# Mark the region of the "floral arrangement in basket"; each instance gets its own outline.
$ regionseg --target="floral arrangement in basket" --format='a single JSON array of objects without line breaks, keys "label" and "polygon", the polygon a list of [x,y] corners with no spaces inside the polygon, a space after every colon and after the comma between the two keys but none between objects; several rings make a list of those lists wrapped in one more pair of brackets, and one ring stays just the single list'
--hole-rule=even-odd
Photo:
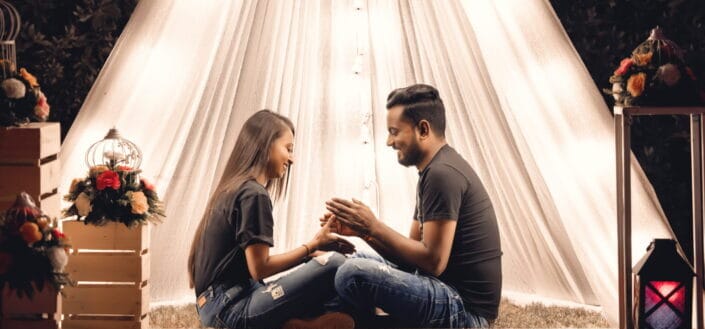
[{"label": "floral arrangement in basket", "polygon": [[673,42],[665,37],[661,29],[657,27],[651,31],[650,37],[633,51],[630,57],[624,58],[609,80],[612,85],[612,90],[605,90],[607,94],[612,94],[618,105],[630,106],[641,105],[666,106],[692,106],[705,104],[705,92],[691,68],[686,65],[683,58],[683,51]]},{"label": "floral arrangement in basket", "polygon": [[2,91],[0,94],[0,125],[4,126],[17,125],[33,121],[38,122],[45,121],[49,118],[50,106],[44,93],[40,90],[40,86],[36,77],[29,73],[26,69],[21,68],[17,74],[15,68],[15,64],[9,60],[0,59],[0,67],[3,71],[10,72],[15,72],[0,82],[0,88]]},{"label": "floral arrangement in basket", "polygon": [[44,215],[27,193],[22,192],[11,207],[0,216],[0,281],[3,285],[8,282],[10,288],[17,291],[18,296],[26,295],[31,299],[35,288],[41,291],[48,282],[58,291],[62,285],[71,284],[68,274],[64,270],[68,260],[69,240],[56,226],[56,221]]},{"label": "floral arrangement in basket", "polygon": [[64,210],[64,216],[76,216],[87,224],[102,225],[112,222],[119,222],[131,227],[150,222],[158,222],[165,216],[162,203],[159,198],[153,184],[140,176],[139,164],[141,160],[141,154],[133,143],[120,137],[116,129],[111,129],[105,139],[91,146],[87,155],[87,161],[90,169],[87,177],[74,179],[64,199],[73,203],[70,207]]}]

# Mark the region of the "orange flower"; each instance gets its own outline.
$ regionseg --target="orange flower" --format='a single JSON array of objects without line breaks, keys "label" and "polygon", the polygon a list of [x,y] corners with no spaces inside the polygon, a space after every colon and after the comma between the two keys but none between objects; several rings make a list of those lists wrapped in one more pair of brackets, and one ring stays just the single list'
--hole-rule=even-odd
[{"label": "orange flower", "polygon": [[631,75],[627,82],[627,91],[634,97],[640,96],[643,92],[645,87],[646,77],[646,73],[639,73],[637,74]]},{"label": "orange flower", "polygon": [[47,217],[40,217],[35,220],[37,220],[37,224],[39,228],[43,230],[45,228],[49,225],[49,221]]},{"label": "orange flower", "polygon": [[130,196],[131,210],[132,214],[142,214],[146,213],[149,209],[148,201],[144,193],[140,191],[136,192],[132,192]]},{"label": "orange flower", "polygon": [[38,225],[32,222],[25,222],[20,228],[19,230],[23,240],[29,244],[31,244],[38,241],[42,239],[42,234],[39,229]]},{"label": "orange flower", "polygon": [[20,68],[20,70],[19,72],[23,79],[24,79],[29,83],[31,87],[38,87],[39,85],[37,80],[36,77],[31,74],[24,68]]},{"label": "orange flower", "polygon": [[651,60],[653,56],[653,52],[647,52],[649,53],[641,54],[633,54],[633,58],[636,65],[639,66],[644,66],[648,64]]}]

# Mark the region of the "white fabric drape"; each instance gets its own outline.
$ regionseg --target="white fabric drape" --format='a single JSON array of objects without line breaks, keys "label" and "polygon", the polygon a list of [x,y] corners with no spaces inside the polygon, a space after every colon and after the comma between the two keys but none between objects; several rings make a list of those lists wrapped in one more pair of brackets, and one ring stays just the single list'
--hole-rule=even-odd
[{"label": "white fabric drape", "polygon": [[[99,76],[62,147],[62,191],[66,191],[72,178],[84,175],[83,153],[113,125],[142,148],[144,176],[154,179],[167,206],[167,220],[152,229],[151,297],[154,302],[194,301],[186,280],[186,260],[193,233],[243,122],[257,110],[268,107],[291,118],[296,126],[295,161],[288,195],[276,205],[275,251],[294,247],[312,236],[318,227],[318,218],[325,210],[322,202],[334,196],[359,198],[372,206],[386,223],[406,234],[410,225],[417,173],[397,164],[395,155],[386,145],[385,96],[394,88],[420,82],[437,86],[447,107],[449,142],[472,164],[490,192],[500,222],[505,290],[601,306],[612,323],[617,323],[617,258],[614,136],[611,115],[547,1],[536,0],[370,1],[178,1],[157,0],[140,2]],[[649,185],[637,165],[633,169],[634,260],[652,238],[671,236]]]}]

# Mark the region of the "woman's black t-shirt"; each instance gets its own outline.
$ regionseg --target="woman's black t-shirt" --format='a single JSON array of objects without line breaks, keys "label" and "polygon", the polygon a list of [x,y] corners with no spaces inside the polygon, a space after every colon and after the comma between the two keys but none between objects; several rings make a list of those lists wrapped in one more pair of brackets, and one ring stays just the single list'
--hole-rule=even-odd
[{"label": "woman's black t-shirt", "polygon": [[224,283],[233,284],[244,283],[251,278],[247,266],[244,250],[248,245],[255,243],[265,243],[273,247],[273,229],[272,202],[266,189],[254,180],[249,180],[244,183],[232,194],[220,196],[213,206],[213,210],[204,231],[195,254],[195,287],[197,296],[214,283]]}]

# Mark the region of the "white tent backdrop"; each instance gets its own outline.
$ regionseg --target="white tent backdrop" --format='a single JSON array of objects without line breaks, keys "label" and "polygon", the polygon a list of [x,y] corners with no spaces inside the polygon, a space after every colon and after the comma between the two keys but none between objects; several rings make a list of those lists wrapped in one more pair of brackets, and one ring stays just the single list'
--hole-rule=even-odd
[{"label": "white tent backdrop", "polygon": [[[195,228],[233,146],[242,123],[257,110],[268,107],[290,117],[296,125],[295,162],[288,196],[276,205],[275,248],[280,251],[297,245],[315,233],[326,200],[334,196],[359,198],[370,204],[389,225],[406,233],[410,224],[417,173],[397,164],[395,154],[386,146],[385,99],[391,89],[422,81],[437,86],[447,107],[449,141],[475,168],[489,190],[499,218],[502,242],[505,296],[514,292],[602,307],[612,324],[617,322],[617,259],[615,163],[612,117],[549,3],[541,0],[375,1],[178,1],[156,0],[140,2],[99,76],[62,147],[62,191],[66,191],[72,178],[85,175],[84,152],[114,126],[144,150],[143,175],[154,180],[167,206],[167,220],[152,229],[152,302],[193,302],[194,295],[187,285],[186,258]],[[632,169],[635,262],[652,238],[671,236],[650,186],[636,164]]]}]

